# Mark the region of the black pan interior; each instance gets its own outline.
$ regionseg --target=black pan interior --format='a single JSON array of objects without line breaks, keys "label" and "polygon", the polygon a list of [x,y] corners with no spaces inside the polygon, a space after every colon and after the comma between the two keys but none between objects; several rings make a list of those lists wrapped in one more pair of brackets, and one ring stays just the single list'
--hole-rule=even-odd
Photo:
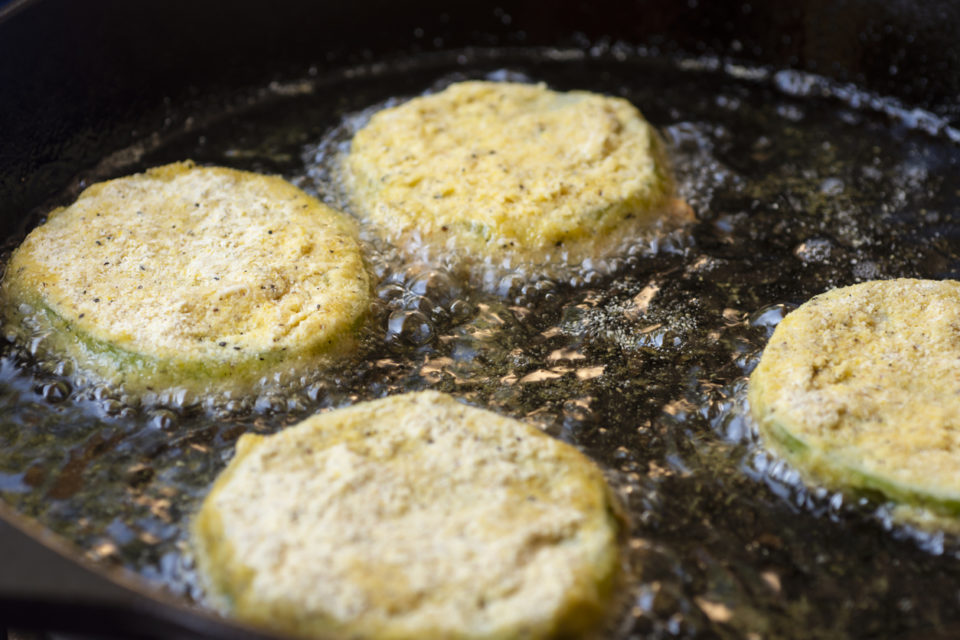
[{"label": "black pan interior", "polygon": [[[682,190],[700,218],[689,234],[626,260],[611,278],[585,272],[573,282],[529,287],[505,282],[497,296],[444,289],[428,296],[428,333],[371,338],[369,352],[314,390],[209,414],[189,410],[130,407],[108,393],[76,391],[57,377],[18,373],[15,354],[7,353],[2,378],[0,493],[7,502],[78,544],[90,557],[127,566],[189,600],[198,595],[182,551],[184,522],[243,431],[274,431],[317,409],[412,388],[434,387],[530,420],[581,448],[604,466],[630,510],[633,522],[623,606],[606,633],[612,637],[796,637],[950,636],[960,624],[955,604],[960,572],[957,540],[891,525],[881,502],[805,489],[790,470],[761,453],[742,410],[743,379],[783,311],[826,288],[880,276],[958,277],[960,261],[957,125],[960,73],[951,28],[960,22],[951,4],[800,3],[787,8],[749,3],[636,3],[491,6],[376,3],[328,6],[311,4],[232,5],[230,29],[223,29],[223,5],[93,3],[41,2],[22,7],[3,23],[1,75],[16,92],[3,93],[5,131],[0,207],[12,243],[49,205],[69,199],[82,184],[182,158],[281,174],[333,201],[339,196],[316,167],[349,131],[351,113],[465,77],[506,77],[626,95],[664,132],[673,152]],[[384,277],[382,320],[423,304],[401,292],[422,272]],[[468,303],[470,314],[451,313],[453,299]],[[642,310],[635,301],[656,289],[651,303]]]},{"label": "black pan interior", "polygon": [[141,135],[180,124],[212,95],[222,96],[281,77],[297,77],[313,65],[320,71],[366,60],[475,46],[587,46],[601,42],[642,44],[661,54],[710,54],[823,74],[928,109],[951,120],[960,119],[960,45],[954,36],[960,8],[948,0],[920,3],[896,0],[886,2],[806,0],[791,3],[646,0],[595,2],[561,0],[546,7],[532,0],[508,3],[419,1],[399,3],[377,0],[343,3],[278,0],[267,5],[249,0],[196,2],[185,1],[129,3],[113,0],[73,3],[66,0],[15,0],[4,6],[0,58],[3,152],[0,156],[0,219],[11,225],[79,172]]}]

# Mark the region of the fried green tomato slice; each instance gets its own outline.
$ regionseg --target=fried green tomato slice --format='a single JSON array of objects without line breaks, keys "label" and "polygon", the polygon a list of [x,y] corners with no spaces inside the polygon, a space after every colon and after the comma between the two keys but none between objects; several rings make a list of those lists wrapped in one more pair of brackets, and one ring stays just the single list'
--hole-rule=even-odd
[{"label": "fried green tomato slice", "polygon": [[230,614],[250,623],[306,637],[323,633],[370,639],[471,638],[540,638],[578,635],[596,624],[607,606],[620,563],[618,537],[622,524],[601,471],[577,450],[524,423],[464,405],[444,394],[429,391],[390,397],[315,416],[271,437],[244,435],[238,443],[236,456],[217,480],[193,522],[193,538],[199,568],[210,593]]},{"label": "fried green tomato slice", "polygon": [[607,257],[638,236],[691,219],[690,209],[673,197],[673,185],[660,139],[638,110],[626,100],[582,91],[555,92],[542,85],[472,81],[454,84],[443,91],[380,111],[354,136],[345,164],[346,182],[356,210],[410,256],[432,262],[445,259],[455,264],[492,263],[513,267],[548,265],[578,265],[586,259]]},{"label": "fried green tomato slice", "polygon": [[834,487],[874,490],[906,506],[920,508],[934,515],[954,517],[960,514],[960,282],[901,279],[865,283],[836,289],[815,297],[788,315],[776,329],[748,383],[751,411],[765,439],[808,475]]},{"label": "fried green tomato slice", "polygon": [[132,392],[150,392],[175,387],[199,393],[249,389],[273,375],[312,366],[353,347],[353,335],[371,303],[370,284],[354,225],[346,215],[330,209],[281,178],[222,168],[202,168],[183,161],[88,187],[72,205],[51,212],[46,222],[32,231],[10,258],[0,290],[7,337],[40,350],[47,358],[72,360],[77,372]]}]

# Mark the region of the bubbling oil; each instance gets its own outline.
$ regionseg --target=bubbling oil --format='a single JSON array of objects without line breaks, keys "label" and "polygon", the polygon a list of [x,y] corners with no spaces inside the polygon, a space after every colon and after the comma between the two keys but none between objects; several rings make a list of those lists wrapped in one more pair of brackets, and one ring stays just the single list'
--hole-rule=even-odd
[{"label": "bubbling oil", "polygon": [[960,546],[954,537],[894,524],[889,506],[870,496],[850,496],[804,484],[796,471],[760,447],[745,405],[746,380],[778,321],[796,305],[831,287],[882,277],[958,277],[960,273],[960,195],[954,182],[960,165],[956,131],[935,117],[815,76],[732,65],[709,59],[667,60],[625,47],[600,46],[583,50],[474,50],[355,68],[253,91],[243,107],[201,118],[180,133],[148,138],[134,153],[122,153],[82,179],[99,180],[184,158],[281,175],[334,205],[343,204],[332,157],[343,151],[351,130],[373,110],[462,79],[543,81],[557,90],[583,89],[627,97],[664,135],[673,160],[680,194],[696,211],[697,222],[681,234],[630,247],[601,269],[591,263],[563,278],[504,273],[486,290],[472,286],[441,266],[404,263],[388,245],[369,236],[369,261],[378,281],[375,319],[358,355],[300,386],[205,407],[177,402],[143,405],[105,389],[72,383],[68,371],[35,367],[28,352],[8,345],[0,364],[0,495],[14,507],[74,542],[92,559],[121,564],[187,599],[202,598],[194,579],[186,535],[189,519],[244,432],[272,433],[318,411],[405,391],[432,388],[528,421],[581,449],[604,468],[630,519],[618,609],[602,632],[605,637],[837,638],[881,636],[960,628]]},{"label": "bubbling oil", "polygon": [[[479,258],[432,246],[420,238],[418,233],[404,234],[396,239],[406,254],[435,265],[473,287],[507,298],[514,297],[515,289],[531,282],[557,280],[577,286],[618,272],[627,256],[654,255],[666,248],[682,246],[687,237],[684,227],[689,210],[685,203],[671,199],[658,205],[659,209],[636,216],[629,215],[612,230],[597,234],[589,240],[573,242],[560,249],[531,247],[504,256]],[[306,175],[298,178],[297,185],[333,206],[363,219],[362,211],[357,210],[347,173],[347,159],[353,137],[370,122],[371,117],[379,111],[396,106],[403,101],[394,96],[346,116],[318,144],[307,147],[304,158]],[[481,75],[483,80],[533,84],[538,80],[526,73],[498,70]],[[464,77],[458,73],[437,80],[423,95],[430,95],[443,90]],[[382,242],[382,230],[371,225],[363,227],[368,242]],[[582,260],[571,257],[582,255],[589,244],[591,255]]]}]

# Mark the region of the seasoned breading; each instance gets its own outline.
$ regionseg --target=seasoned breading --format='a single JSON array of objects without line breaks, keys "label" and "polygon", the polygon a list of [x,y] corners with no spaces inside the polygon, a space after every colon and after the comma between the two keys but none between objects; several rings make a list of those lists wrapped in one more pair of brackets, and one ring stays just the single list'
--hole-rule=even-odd
[{"label": "seasoned breading", "polygon": [[354,137],[345,164],[346,179],[356,210],[413,258],[464,265],[484,262],[509,266],[578,265],[585,259],[607,257],[645,232],[672,227],[690,218],[689,208],[672,198],[673,186],[659,137],[634,106],[625,100],[581,91],[559,93],[540,85],[487,82],[465,82],[377,113]]},{"label": "seasoned breading", "polygon": [[317,361],[351,348],[355,331],[371,303],[370,283],[353,224],[348,217],[325,206],[281,178],[222,168],[201,168],[185,161],[90,186],[72,205],[51,212],[46,222],[32,231],[11,257],[2,286],[6,333],[15,340],[33,344],[35,336],[44,336],[39,348],[51,356],[72,359],[80,371],[105,382],[140,392],[175,386],[199,392],[249,388],[263,376],[315,365]]},{"label": "seasoned breading", "polygon": [[750,407],[765,439],[813,477],[831,485],[878,490],[894,500],[954,517],[960,512],[960,282],[901,279],[869,282],[837,289],[815,297],[787,316],[778,326],[749,382]]},{"label": "seasoned breading", "polygon": [[272,437],[242,436],[234,459],[219,477],[195,519],[192,531],[200,568],[210,590],[234,616],[249,622],[304,636],[339,630],[357,638],[536,638],[576,634],[595,623],[606,606],[618,568],[618,518],[601,470],[576,450],[523,423],[459,403],[449,396],[430,391],[390,397],[315,416]]}]

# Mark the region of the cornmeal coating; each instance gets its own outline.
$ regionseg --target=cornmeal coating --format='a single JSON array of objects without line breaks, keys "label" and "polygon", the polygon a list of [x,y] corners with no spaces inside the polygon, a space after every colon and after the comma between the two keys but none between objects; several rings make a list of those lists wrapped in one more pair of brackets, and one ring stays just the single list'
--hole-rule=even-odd
[{"label": "cornmeal coating", "polygon": [[345,215],[329,208],[280,178],[224,168],[203,168],[184,161],[94,185],[84,190],[75,203],[51,212],[46,222],[32,231],[9,259],[1,289],[6,335],[29,345],[40,335],[39,350],[52,357],[71,359],[78,370],[96,379],[134,391],[155,391],[174,386],[201,393],[252,388],[263,376],[311,367],[354,346],[353,336],[371,301],[370,283],[353,222]]},{"label": "cornmeal coating", "polygon": [[510,266],[577,265],[587,258],[604,258],[644,232],[673,227],[691,217],[689,208],[673,198],[673,185],[660,139],[638,110],[626,100],[582,91],[554,92],[541,85],[473,81],[454,84],[442,91],[380,111],[354,137],[344,166],[355,209],[413,258],[464,265],[486,262]]},{"label": "cornmeal coating", "polygon": [[235,458],[217,480],[194,521],[193,532],[198,565],[210,591],[231,614],[247,622],[306,637],[333,631],[359,638],[538,638],[575,635],[595,625],[606,607],[619,566],[618,536],[621,524],[601,471],[577,450],[522,422],[461,404],[448,395],[430,391],[390,397],[318,415],[270,437],[246,435],[239,440]]},{"label": "cornmeal coating", "polygon": [[878,490],[893,500],[951,517],[960,513],[960,282],[901,279],[869,282],[837,289],[815,297],[781,321],[749,381],[749,399],[752,412],[766,440],[814,478],[835,486]]}]

